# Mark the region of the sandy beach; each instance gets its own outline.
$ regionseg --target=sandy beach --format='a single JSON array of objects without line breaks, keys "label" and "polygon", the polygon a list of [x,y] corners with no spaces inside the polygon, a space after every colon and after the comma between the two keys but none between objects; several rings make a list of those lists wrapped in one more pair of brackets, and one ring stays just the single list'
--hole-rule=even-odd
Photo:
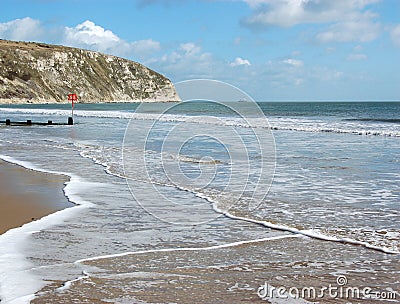
[{"label": "sandy beach", "polygon": [[[277,127],[274,137],[277,149],[274,179],[267,196],[256,209],[249,208],[250,195],[265,194],[269,179],[256,180],[263,159],[270,160],[269,154],[263,155],[269,142],[260,147],[252,136],[255,132],[233,114],[208,103],[182,104],[163,119],[154,120],[156,106],[137,116],[127,105],[88,105],[76,110],[76,125],[3,127],[0,148],[3,159],[48,172],[65,172],[68,184],[63,176],[32,171],[4,162],[0,164],[2,207],[15,208],[7,214],[0,210],[2,225],[8,218],[12,220],[6,229],[67,206],[66,196],[76,206],[0,235],[0,303],[287,303],[287,294],[270,294],[277,289],[295,292],[296,304],[313,303],[398,303],[400,270],[397,256],[400,251],[399,216],[399,178],[400,128],[393,124],[393,113],[398,113],[399,105],[388,103],[338,103],[301,104],[293,103],[260,104],[260,108],[271,115],[271,126]],[[4,116],[14,120],[65,120],[69,112],[62,106],[4,109]],[[371,119],[379,118],[381,122],[371,122],[352,114],[361,112]],[[328,293],[330,287],[345,290],[340,294]],[[196,225],[186,224],[188,220],[197,223],[200,218],[208,221]],[[210,113],[222,113],[220,118],[209,117]],[[374,294],[360,294],[364,290],[371,290]],[[192,123],[192,113],[200,113]],[[236,202],[222,215],[231,202]],[[236,146],[240,139],[244,147]]]},{"label": "sandy beach", "polygon": [[72,206],[65,197],[62,190],[67,179],[65,176],[50,174],[29,170],[17,165],[0,160],[0,235],[10,229],[18,227],[33,220],[35,220],[59,210]]}]

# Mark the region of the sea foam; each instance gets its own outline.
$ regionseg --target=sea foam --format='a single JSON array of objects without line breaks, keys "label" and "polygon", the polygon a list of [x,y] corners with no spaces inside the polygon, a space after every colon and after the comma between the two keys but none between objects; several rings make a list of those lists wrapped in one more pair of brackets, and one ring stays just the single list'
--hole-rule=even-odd
[{"label": "sea foam", "polygon": [[35,298],[35,293],[47,284],[34,275],[31,271],[33,265],[27,260],[23,253],[25,240],[31,235],[39,231],[60,223],[78,213],[84,208],[88,208],[93,206],[93,204],[82,199],[78,194],[82,189],[86,187],[86,182],[80,177],[76,175],[64,172],[59,172],[44,170],[35,166],[34,164],[24,161],[20,161],[8,156],[0,155],[0,159],[35,171],[68,176],[70,180],[65,184],[64,192],[69,201],[75,204],[76,206],[58,211],[35,221],[26,224],[20,227],[9,230],[0,236],[0,294],[2,303],[19,304],[24,303],[28,303]]},{"label": "sea foam", "polygon": [[[392,123],[376,123],[372,126],[362,121],[345,121],[341,120],[325,121],[309,118],[275,117],[277,116],[267,117],[269,121],[269,126],[265,126],[262,122],[263,118],[246,118],[226,117],[216,120],[215,117],[203,115],[202,116],[170,114],[138,113],[123,111],[112,111],[76,110],[74,113],[76,117],[110,118],[121,119],[148,120],[158,120],[164,122],[184,122],[228,126],[248,128],[253,127],[269,128],[275,130],[281,130],[305,132],[327,132],[360,135],[377,136],[400,137],[400,125]],[[44,109],[32,109],[0,108],[0,112],[19,114],[30,114],[60,116],[68,116],[72,113],[68,110]]]}]

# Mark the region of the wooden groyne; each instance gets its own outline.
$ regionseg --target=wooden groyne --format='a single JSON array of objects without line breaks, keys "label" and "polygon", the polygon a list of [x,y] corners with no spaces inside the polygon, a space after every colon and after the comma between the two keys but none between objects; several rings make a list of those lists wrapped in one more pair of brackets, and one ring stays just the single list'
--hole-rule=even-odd
[{"label": "wooden groyne", "polygon": [[20,121],[12,121],[9,119],[4,120],[6,121],[0,121],[0,124],[4,124],[7,126],[27,126],[38,125],[43,126],[56,125],[72,125],[74,124],[73,119],[72,117],[68,117],[68,119],[67,123],[54,122],[51,120],[46,121],[48,122],[33,122],[32,120]]}]

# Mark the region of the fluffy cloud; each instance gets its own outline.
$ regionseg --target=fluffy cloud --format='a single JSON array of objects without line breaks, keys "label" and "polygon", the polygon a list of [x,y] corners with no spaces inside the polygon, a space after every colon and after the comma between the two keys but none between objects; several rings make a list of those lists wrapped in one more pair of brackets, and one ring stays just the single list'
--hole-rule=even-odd
[{"label": "fluffy cloud", "polygon": [[23,41],[34,41],[41,38],[44,32],[44,30],[40,22],[40,21],[27,17],[22,19],[17,19],[4,23],[0,23],[0,38],[12,40]]},{"label": "fluffy cloud", "polygon": [[251,64],[249,60],[238,57],[234,59],[234,61],[229,64],[229,65],[233,67],[240,66],[250,66]]},{"label": "fluffy cloud", "polygon": [[362,14],[361,12],[367,5],[381,1],[379,0],[298,0],[243,0],[252,8],[256,9],[254,14],[246,21],[250,24],[255,24],[274,25],[284,27],[290,27],[298,24],[311,23],[325,23],[334,22],[342,20],[346,20],[350,17],[354,17],[354,15]]},{"label": "fluffy cloud", "polygon": [[78,47],[90,49],[102,52],[107,52],[112,53],[123,54],[129,52],[130,47],[129,43],[122,40],[111,31],[110,30],[106,30],[90,21],[86,21],[72,28],[66,26],[64,33],[63,44]]},{"label": "fluffy cloud", "polygon": [[394,44],[398,47],[400,47],[400,25],[395,26],[393,29],[392,28],[390,35],[391,33],[391,38]]},{"label": "fluffy cloud", "polygon": [[[28,18],[24,18],[0,24],[0,37],[9,39],[22,40],[30,40],[39,39],[45,42],[51,30],[57,37],[52,42],[100,51],[137,60],[158,71],[175,81],[197,78],[211,78],[223,80],[248,90],[251,94],[262,96],[268,95],[268,99],[290,99],[315,97],[314,89],[319,87],[326,88],[326,91],[320,90],[325,98],[336,95],[338,90],[332,90],[333,85],[343,86],[348,84],[349,75],[339,70],[315,66],[315,62],[305,65],[301,59],[301,52],[286,53],[286,57],[275,58],[263,64],[251,62],[247,59],[238,57],[231,62],[215,57],[210,53],[203,50],[199,44],[192,42],[177,44],[170,43],[162,48],[159,42],[151,39],[133,41],[125,41],[116,34],[90,21],[86,21],[73,27],[64,27],[52,28],[46,27],[38,21]],[[248,4],[255,10],[263,11],[265,7],[271,3],[325,3],[324,0],[295,1],[271,0],[247,0]],[[347,60],[364,60],[363,47],[356,44]],[[325,32],[337,32],[339,24],[344,24],[348,21],[340,18],[325,25]],[[393,41],[400,46],[400,25],[390,28]],[[368,41],[371,36],[371,30],[364,34],[360,29],[358,41]],[[348,41],[354,38],[339,38],[332,34],[331,38],[325,35],[325,41]],[[370,21],[374,19],[373,15],[363,12],[361,20]],[[287,23],[301,22],[302,18],[296,17]],[[365,1],[358,0],[358,7],[365,8]],[[332,53],[336,50],[332,48],[327,48],[327,53]],[[246,68],[240,68],[240,73],[235,73],[238,66]],[[346,29],[342,27],[343,35],[347,35]],[[322,42],[324,36],[320,32],[320,38]],[[336,1],[331,1],[331,5],[335,5]],[[240,44],[241,38],[235,41]],[[294,15],[299,10],[293,10]],[[305,10],[310,10],[307,6]]]},{"label": "fluffy cloud", "polygon": [[246,2],[252,7],[256,9],[254,14],[246,20],[246,23],[250,25],[258,25],[271,26],[290,27],[298,24],[307,23],[317,23],[326,22],[332,19],[334,16],[327,16],[327,13],[323,14],[316,14],[307,9],[308,1],[298,0],[300,1],[286,0],[275,0],[277,1],[259,0],[256,1],[248,0]]},{"label": "fluffy cloud", "polygon": [[120,40],[112,31],[108,30],[96,25],[92,22],[87,20],[73,28],[66,27],[65,32],[65,40],[71,43],[79,43],[91,45],[100,44],[106,45],[105,46],[114,44],[119,42]]},{"label": "fluffy cloud", "polygon": [[45,28],[40,21],[28,17],[21,19],[17,19],[4,23],[0,23],[0,38],[21,41],[39,41],[48,40],[53,36],[52,42],[70,46],[88,49],[112,54],[122,56],[133,56],[137,59],[144,60],[150,55],[161,50],[160,42],[150,39],[128,42],[120,38],[111,31],[104,28],[88,20],[74,27]]},{"label": "fluffy cloud", "polygon": [[86,21],[72,28],[68,27],[65,27],[63,35],[63,39],[62,43],[66,45],[89,49],[121,56],[125,56],[134,55],[142,60],[149,54],[160,50],[160,43],[151,39],[141,40],[132,42],[128,42],[120,38],[110,30],[107,30],[91,21]]},{"label": "fluffy cloud", "polygon": [[365,42],[373,40],[379,35],[381,29],[380,24],[375,22],[377,15],[366,9],[368,5],[381,1],[379,0],[275,0],[243,0],[254,10],[253,14],[244,20],[244,24],[251,27],[268,27],[273,26],[286,27],[290,27],[302,24],[331,24],[327,29],[321,32],[316,35],[317,40],[321,42],[343,42],[354,41]]}]

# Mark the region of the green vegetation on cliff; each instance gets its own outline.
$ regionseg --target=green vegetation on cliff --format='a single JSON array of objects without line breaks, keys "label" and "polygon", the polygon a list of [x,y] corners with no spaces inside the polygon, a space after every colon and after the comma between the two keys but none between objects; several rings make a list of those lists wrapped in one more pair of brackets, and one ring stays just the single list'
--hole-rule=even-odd
[{"label": "green vegetation on cliff", "polygon": [[119,102],[142,101],[179,101],[179,97],[171,81],[160,74],[138,63],[118,57],[75,48],[37,43],[17,42],[4,40],[0,40],[0,103],[47,103],[66,102],[67,93],[77,93],[81,102]]}]

